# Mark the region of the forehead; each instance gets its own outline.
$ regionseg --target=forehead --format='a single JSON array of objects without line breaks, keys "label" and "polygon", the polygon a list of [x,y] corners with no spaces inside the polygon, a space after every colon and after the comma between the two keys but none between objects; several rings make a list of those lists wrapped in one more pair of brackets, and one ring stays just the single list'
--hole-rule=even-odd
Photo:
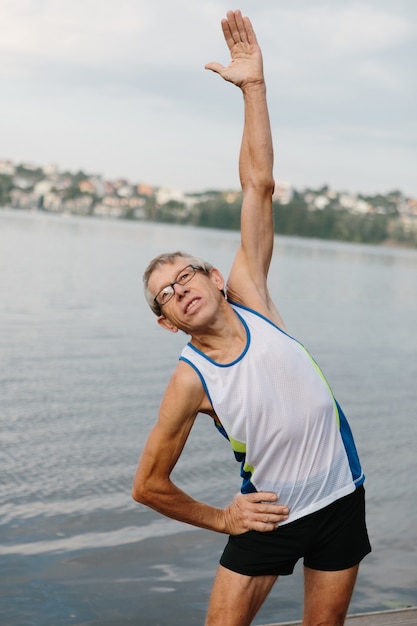
[{"label": "forehead", "polygon": [[167,285],[174,281],[180,271],[192,262],[188,259],[180,257],[171,263],[166,263],[154,269],[149,279],[148,286],[151,291],[157,293]]}]

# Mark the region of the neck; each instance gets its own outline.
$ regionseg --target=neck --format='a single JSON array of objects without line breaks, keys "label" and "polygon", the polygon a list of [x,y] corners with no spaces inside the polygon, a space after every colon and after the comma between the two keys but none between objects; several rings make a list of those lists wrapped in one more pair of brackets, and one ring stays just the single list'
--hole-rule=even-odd
[{"label": "neck", "polygon": [[246,330],[240,319],[227,301],[225,301],[225,305],[213,324],[202,332],[195,332],[191,337],[191,344],[199,350],[215,361],[221,363],[228,363],[236,359],[242,352],[246,346],[247,338]]}]

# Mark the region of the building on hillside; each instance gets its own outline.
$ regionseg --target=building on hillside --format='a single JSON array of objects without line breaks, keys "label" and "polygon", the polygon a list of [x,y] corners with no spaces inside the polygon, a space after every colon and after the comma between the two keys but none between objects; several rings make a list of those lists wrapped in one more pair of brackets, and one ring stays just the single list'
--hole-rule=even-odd
[{"label": "building on hillside", "polygon": [[0,160],[0,173],[1,175],[10,176],[14,176],[15,174],[15,167],[13,163],[9,160]]},{"label": "building on hillside", "polygon": [[158,188],[155,193],[156,199],[157,204],[161,206],[171,201],[175,201],[178,202],[183,203],[185,199],[184,194],[180,189],[170,188]]}]

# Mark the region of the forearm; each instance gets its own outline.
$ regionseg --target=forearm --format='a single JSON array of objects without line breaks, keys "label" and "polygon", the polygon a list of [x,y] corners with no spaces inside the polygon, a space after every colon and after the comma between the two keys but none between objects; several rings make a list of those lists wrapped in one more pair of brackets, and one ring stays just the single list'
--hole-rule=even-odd
[{"label": "forearm", "polygon": [[241,215],[241,242],[247,269],[260,290],[266,290],[266,279],[272,254],[274,233],[272,206],[272,196],[274,187],[273,172],[273,151],[271,131],[266,96],[266,87],[263,80],[258,82],[249,84],[242,88],[245,111],[244,129],[239,160],[239,170],[243,194],[243,199]]},{"label": "forearm", "polygon": [[155,510],[159,513],[173,519],[205,529],[223,533],[227,532],[225,517],[225,511],[194,499],[179,488],[169,479],[160,484],[146,487],[140,484],[134,483],[132,493],[132,497],[137,501]]},{"label": "forearm", "polygon": [[169,480],[161,482],[159,488],[146,491],[138,486],[135,480],[132,494],[134,499],[152,508],[165,516],[205,529],[230,534],[240,534],[252,530],[266,532],[275,529],[281,521],[288,519],[289,513],[288,507],[277,504],[277,496],[270,492],[264,492],[245,494],[237,494],[231,503],[224,509],[214,507],[193,499],[177,487]]},{"label": "forearm", "polygon": [[251,188],[255,189],[259,192],[272,195],[274,183],[273,176],[273,148],[271,130],[266,95],[266,86],[264,80],[243,85],[242,90],[244,101],[244,127],[239,160],[239,171],[242,188],[244,193]]}]

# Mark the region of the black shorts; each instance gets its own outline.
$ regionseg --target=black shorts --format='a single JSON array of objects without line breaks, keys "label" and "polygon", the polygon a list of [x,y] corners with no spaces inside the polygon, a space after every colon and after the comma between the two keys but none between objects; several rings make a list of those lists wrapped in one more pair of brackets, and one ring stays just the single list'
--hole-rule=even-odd
[{"label": "black shorts", "polygon": [[320,510],[295,521],[284,525],[271,532],[249,531],[241,535],[230,536],[220,561],[222,566],[238,573],[250,576],[269,575],[292,575],[296,562],[303,557],[304,565],[312,569],[327,571],[336,571],[350,568],[359,563],[371,550],[365,519],[365,492],[362,485],[351,494],[340,499]]}]

